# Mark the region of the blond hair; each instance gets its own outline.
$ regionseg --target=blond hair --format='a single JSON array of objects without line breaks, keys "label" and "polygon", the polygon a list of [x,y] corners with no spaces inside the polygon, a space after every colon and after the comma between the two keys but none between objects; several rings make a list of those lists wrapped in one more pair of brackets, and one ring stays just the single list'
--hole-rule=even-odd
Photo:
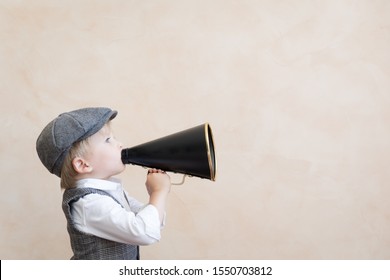
[{"label": "blond hair", "polygon": [[73,144],[65,158],[64,161],[61,171],[61,189],[65,189],[74,188],[76,184],[76,177],[78,173],[74,168],[72,162],[74,158],[79,157],[83,157],[86,153],[88,149],[88,139],[87,139],[80,141]]}]

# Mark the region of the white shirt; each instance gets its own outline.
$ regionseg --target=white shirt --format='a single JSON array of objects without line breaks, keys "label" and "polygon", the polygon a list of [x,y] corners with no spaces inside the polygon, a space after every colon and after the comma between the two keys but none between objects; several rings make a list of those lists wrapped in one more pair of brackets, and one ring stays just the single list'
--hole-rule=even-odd
[{"label": "white shirt", "polygon": [[122,243],[137,245],[150,245],[160,240],[161,236],[160,232],[164,224],[160,224],[159,214],[155,206],[150,204],[144,205],[128,195],[124,190],[120,181],[116,179],[112,178],[110,180],[88,179],[84,179],[77,182],[76,188],[92,188],[102,190],[107,192],[118,200],[125,208],[120,205],[109,196],[97,194],[89,194],[81,198],[72,204],[71,209],[71,213],[77,229],[83,232],[97,236],[106,239]]}]

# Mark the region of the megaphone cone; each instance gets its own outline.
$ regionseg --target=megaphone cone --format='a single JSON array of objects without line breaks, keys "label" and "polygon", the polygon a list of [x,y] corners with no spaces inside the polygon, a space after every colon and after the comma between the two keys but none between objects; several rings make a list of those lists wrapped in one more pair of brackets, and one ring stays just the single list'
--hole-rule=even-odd
[{"label": "megaphone cone", "polygon": [[130,148],[122,149],[122,162],[125,164],[132,164],[146,167],[159,169],[207,179],[215,181],[216,177],[216,160],[214,148],[214,143],[210,124],[206,123],[174,134],[172,134],[143,144]]}]

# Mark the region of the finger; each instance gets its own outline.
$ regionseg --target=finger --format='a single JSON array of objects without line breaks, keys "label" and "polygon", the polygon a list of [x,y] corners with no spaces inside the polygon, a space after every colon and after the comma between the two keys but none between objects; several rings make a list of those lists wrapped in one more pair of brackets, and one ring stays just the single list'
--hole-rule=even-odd
[{"label": "finger", "polygon": [[148,174],[156,173],[160,173],[159,172],[157,169],[153,168],[148,170]]}]

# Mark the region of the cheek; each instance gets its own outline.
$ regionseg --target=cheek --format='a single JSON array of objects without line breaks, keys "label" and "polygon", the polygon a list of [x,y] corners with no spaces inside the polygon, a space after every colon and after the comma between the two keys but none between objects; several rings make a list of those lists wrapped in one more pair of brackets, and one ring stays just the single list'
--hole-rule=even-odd
[{"label": "cheek", "polygon": [[111,147],[109,148],[107,148],[101,151],[100,158],[99,160],[108,164],[117,164],[118,162],[122,162],[121,159],[121,154],[118,150]]}]

